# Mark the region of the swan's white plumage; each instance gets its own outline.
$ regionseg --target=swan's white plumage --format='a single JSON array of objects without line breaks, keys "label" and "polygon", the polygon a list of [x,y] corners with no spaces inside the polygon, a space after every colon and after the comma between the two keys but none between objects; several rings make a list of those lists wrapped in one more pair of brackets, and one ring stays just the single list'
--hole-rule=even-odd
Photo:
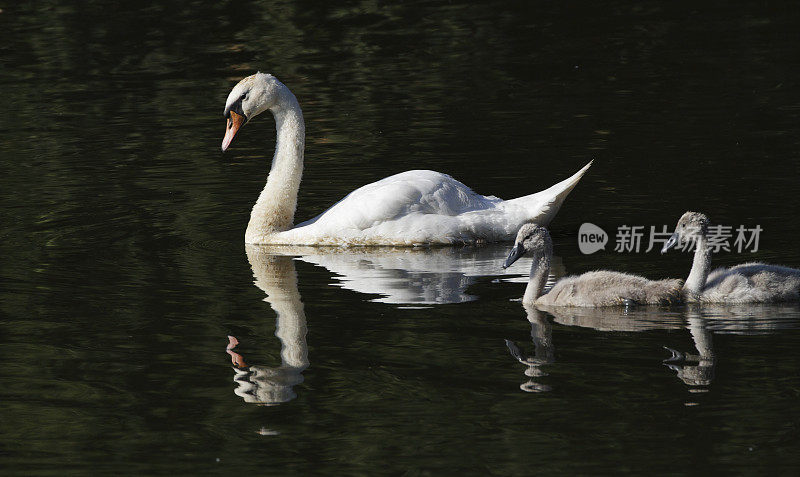
[{"label": "swan's white plumage", "polygon": [[[270,75],[259,73],[243,80],[235,86],[226,103],[226,112],[239,111],[249,119],[269,109],[275,116],[278,140],[268,181],[252,212],[246,235],[246,243],[306,245],[401,245],[448,244],[511,240],[521,224],[533,221],[545,225],[554,217],[564,200],[590,166],[591,162],[571,177],[541,192],[506,201],[493,196],[482,196],[448,175],[428,170],[406,171],[358,188],[317,217],[292,227],[303,162],[304,126],[301,111],[296,99],[286,86]],[[223,149],[229,144],[235,132],[228,131]]]},{"label": "swan's white plumage", "polygon": [[511,239],[521,224],[531,221],[549,223],[565,198],[589,167],[591,163],[571,177],[544,191],[507,202],[493,196],[482,196],[448,175],[428,170],[407,171],[364,186],[354,191],[322,214],[287,231],[275,233],[270,243],[327,245],[371,245],[380,244],[403,245],[469,243],[477,241],[498,241]]}]

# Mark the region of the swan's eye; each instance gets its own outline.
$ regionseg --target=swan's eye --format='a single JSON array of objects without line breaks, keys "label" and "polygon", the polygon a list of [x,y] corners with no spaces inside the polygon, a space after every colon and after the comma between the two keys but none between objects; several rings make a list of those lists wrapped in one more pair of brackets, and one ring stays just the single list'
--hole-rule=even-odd
[{"label": "swan's eye", "polygon": [[241,95],[240,100],[245,100],[247,96],[247,93],[245,93]]}]

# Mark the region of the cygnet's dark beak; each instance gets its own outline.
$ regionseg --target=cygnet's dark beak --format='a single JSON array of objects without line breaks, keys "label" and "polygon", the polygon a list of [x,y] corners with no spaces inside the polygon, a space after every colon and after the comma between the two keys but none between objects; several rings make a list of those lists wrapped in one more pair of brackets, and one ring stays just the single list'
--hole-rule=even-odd
[{"label": "cygnet's dark beak", "polygon": [[521,257],[525,254],[525,249],[521,244],[517,243],[512,249],[506,259],[502,267],[504,270],[510,266]]},{"label": "cygnet's dark beak", "polygon": [[675,231],[661,249],[661,254],[665,253],[679,242],[679,235],[677,231]]}]

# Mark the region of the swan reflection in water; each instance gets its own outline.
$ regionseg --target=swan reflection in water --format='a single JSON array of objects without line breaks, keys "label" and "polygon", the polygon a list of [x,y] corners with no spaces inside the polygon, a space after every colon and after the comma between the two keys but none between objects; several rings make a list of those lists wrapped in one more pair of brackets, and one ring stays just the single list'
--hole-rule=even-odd
[{"label": "swan reflection in water", "polygon": [[[403,305],[458,303],[477,299],[465,291],[479,276],[499,275],[497,264],[506,254],[504,245],[426,248],[388,247],[358,248],[246,245],[247,256],[252,269],[255,285],[266,294],[265,300],[276,313],[276,335],[281,344],[281,364],[277,367],[251,365],[236,348],[239,343],[238,338],[230,337],[226,350],[232,361],[237,386],[235,393],[247,402],[273,406],[296,398],[293,387],[303,382],[302,372],[309,366],[306,338],[306,318],[298,287],[294,258],[323,267],[332,272],[337,281],[334,285],[368,295],[379,295],[374,301]],[[521,268],[510,268],[505,274],[516,276],[511,281],[520,281]]]},{"label": "swan reflection in water", "polygon": [[528,319],[531,325],[531,336],[534,346],[533,355],[524,355],[515,342],[507,339],[505,341],[510,353],[521,363],[528,366],[524,373],[529,379],[520,385],[520,389],[527,392],[546,392],[552,390],[551,386],[539,382],[538,379],[549,375],[542,367],[554,362],[554,350],[552,342],[552,327],[545,314],[531,305],[525,305]]},{"label": "swan reflection in water", "polygon": [[696,352],[683,352],[664,346],[664,348],[670,352],[672,356],[662,361],[665,366],[674,371],[679,379],[689,386],[689,392],[693,393],[706,392],[714,377],[714,368],[715,360],[712,341],[712,334],[698,310],[688,310],[686,325],[692,338]]},{"label": "swan reflection in water", "polygon": [[713,334],[735,334],[746,335],[769,334],[785,330],[800,328],[800,308],[795,305],[743,304],[735,305],[690,305],[686,310],[686,326],[690,332],[696,352],[684,352],[664,347],[673,355],[663,361],[668,368],[675,372],[678,378],[690,387],[689,392],[704,392],[714,379],[714,366],[716,358],[713,347],[712,338]]},{"label": "swan reflection in water", "polygon": [[[460,303],[474,300],[478,297],[466,293],[467,288],[479,277],[504,275],[502,280],[520,282],[527,280],[520,276],[526,274],[525,264],[519,263],[504,271],[498,266],[507,254],[507,244],[487,244],[461,247],[362,247],[351,248],[331,247],[271,246],[273,253],[296,256],[299,260],[323,267],[332,273],[337,281],[334,285],[363,294],[378,295],[372,301],[390,304],[416,305]],[[562,273],[563,267],[560,257],[554,257],[552,270],[554,274]]]},{"label": "swan reflection in water", "polygon": [[304,309],[297,286],[297,276],[292,257],[271,254],[269,248],[247,245],[246,250],[255,280],[254,284],[266,294],[265,300],[276,313],[276,335],[281,344],[281,365],[277,367],[270,367],[258,365],[247,365],[243,356],[234,350],[239,343],[235,337],[229,336],[229,343],[225,351],[231,356],[237,387],[234,392],[246,402],[264,405],[275,405],[289,401],[297,397],[292,387],[303,382],[302,372],[309,366],[306,338],[306,319]]},{"label": "swan reflection in water", "polygon": [[[684,351],[664,347],[672,355],[661,362],[688,386],[689,393],[706,392],[713,381],[716,358],[713,346],[713,334],[731,333],[744,335],[773,333],[783,330],[800,328],[800,309],[795,305],[695,305],[679,308],[641,307],[630,309],[626,308],[534,307],[526,306],[527,317],[532,326],[531,333],[536,351],[533,357],[524,358],[515,342],[505,340],[510,352],[519,361],[527,366],[525,377],[547,376],[541,372],[540,366],[554,363],[551,326],[544,312],[552,316],[555,322],[562,325],[590,328],[599,331],[634,332],[687,329],[692,339],[694,350]],[[536,391],[551,390],[550,386],[529,381],[520,386],[523,391]]]},{"label": "swan reflection in water", "polygon": [[[293,387],[303,381],[302,372],[309,366],[306,339],[306,320],[298,288],[293,258],[327,268],[338,281],[334,285],[368,295],[378,296],[374,301],[403,305],[458,303],[477,299],[465,291],[478,277],[504,275],[499,280],[527,283],[528,265],[520,262],[501,273],[498,265],[506,257],[506,244],[452,248],[340,248],[248,245],[247,250],[256,285],[268,295],[265,299],[277,314],[276,335],[281,343],[281,365],[277,367],[247,366],[243,357],[234,351],[234,341],[228,345],[236,372],[237,394],[248,402],[274,405],[295,398]],[[525,383],[520,387],[526,391],[548,391],[550,386],[540,382],[554,361],[552,328],[544,312],[550,313],[558,324],[592,328],[599,331],[639,331],[688,329],[695,345],[695,351],[674,351],[664,364],[692,389],[707,387],[713,379],[715,358],[711,339],[713,333],[768,333],[787,328],[798,328],[800,313],[796,305],[705,305],[698,307],[664,309],[655,307],[631,308],[568,308],[554,307],[526,308],[534,349],[533,356],[526,356],[514,342],[508,343],[512,355],[526,366]],[[563,266],[559,259],[551,271],[556,276],[563,276]]]}]

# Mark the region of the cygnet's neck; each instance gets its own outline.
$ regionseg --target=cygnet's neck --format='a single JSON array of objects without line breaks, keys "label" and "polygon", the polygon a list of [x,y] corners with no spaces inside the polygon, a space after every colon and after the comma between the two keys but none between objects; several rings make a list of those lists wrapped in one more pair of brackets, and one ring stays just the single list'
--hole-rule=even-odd
[{"label": "cygnet's neck", "polygon": [[712,252],[707,243],[707,238],[705,233],[700,233],[696,243],[696,248],[690,273],[684,285],[684,290],[687,296],[690,301],[698,301],[705,285],[710,269]]},{"label": "cygnet's neck", "polygon": [[547,280],[551,266],[551,258],[552,254],[551,250],[537,250],[533,255],[533,261],[531,267],[529,279],[523,298],[523,303],[533,303],[541,296]]},{"label": "cygnet's neck", "polygon": [[296,97],[286,86],[281,87],[276,104],[271,108],[276,124],[277,138],[273,160],[266,184],[252,210],[245,238],[246,243],[266,243],[270,235],[290,229],[293,225],[299,187],[302,176],[305,130],[302,112]]}]

